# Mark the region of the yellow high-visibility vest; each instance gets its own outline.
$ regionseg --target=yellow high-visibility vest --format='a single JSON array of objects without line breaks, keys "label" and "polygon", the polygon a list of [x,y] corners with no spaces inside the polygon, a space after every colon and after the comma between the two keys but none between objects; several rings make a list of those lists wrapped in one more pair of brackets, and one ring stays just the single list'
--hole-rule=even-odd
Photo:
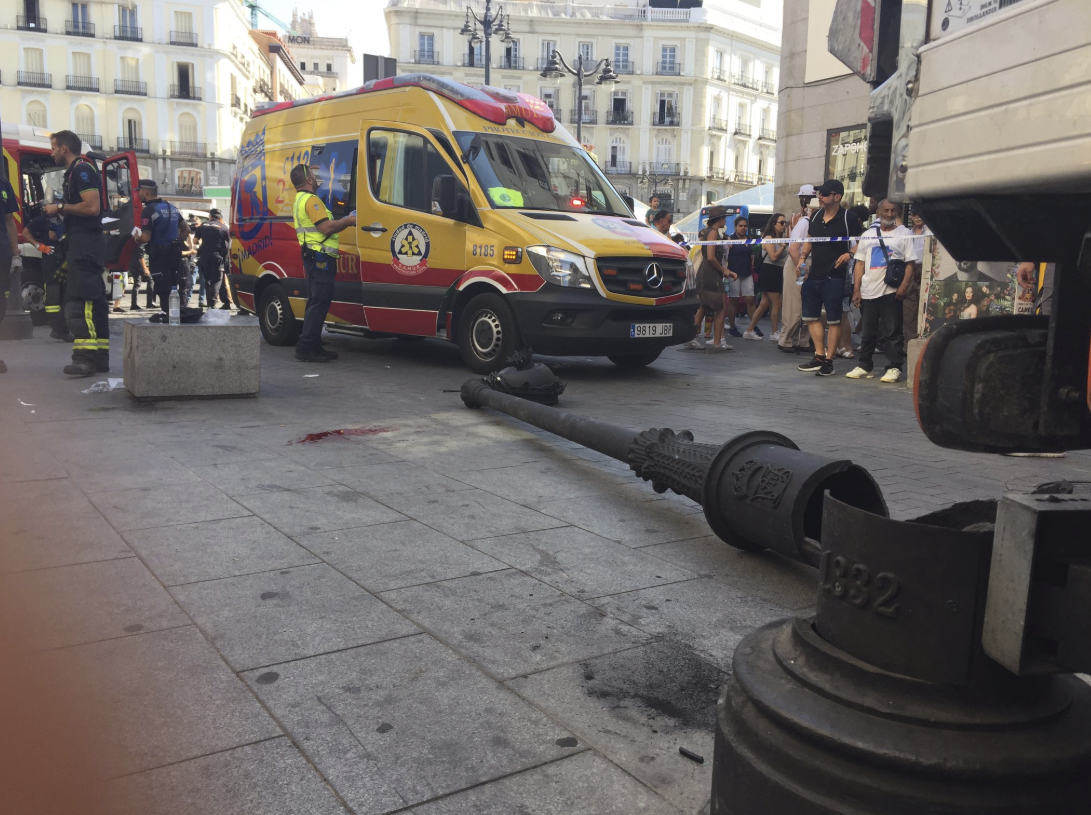
[{"label": "yellow high-visibility vest", "polygon": [[307,246],[313,251],[329,254],[336,257],[339,253],[339,239],[336,233],[324,236],[307,214],[305,205],[308,197],[317,197],[312,193],[298,190],[293,205],[293,218],[298,241],[301,246]]}]

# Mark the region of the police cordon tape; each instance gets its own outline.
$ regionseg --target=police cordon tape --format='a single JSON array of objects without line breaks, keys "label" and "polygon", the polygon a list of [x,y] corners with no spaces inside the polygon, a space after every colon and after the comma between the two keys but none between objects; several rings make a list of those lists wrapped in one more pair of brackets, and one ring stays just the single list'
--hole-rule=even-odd
[{"label": "police cordon tape", "polygon": [[[763,238],[729,239],[714,241],[685,241],[685,245],[691,247],[709,245],[756,245],[764,243],[786,244],[793,243],[815,243],[857,241],[864,239],[876,240],[876,235],[869,235],[865,233],[858,236],[799,238]],[[927,233],[894,236],[885,240],[933,237],[934,233],[926,232]]]}]

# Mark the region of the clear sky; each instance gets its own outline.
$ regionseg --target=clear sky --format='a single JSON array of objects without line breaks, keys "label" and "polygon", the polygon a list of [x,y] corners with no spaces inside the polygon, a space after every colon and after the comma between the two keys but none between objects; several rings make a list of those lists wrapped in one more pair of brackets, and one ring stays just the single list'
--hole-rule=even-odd
[{"label": "clear sky", "polygon": [[[310,3],[291,0],[258,0],[261,6],[286,23],[290,23],[293,7],[304,13],[313,9],[318,36],[348,37],[359,61],[361,54],[366,53],[389,56],[389,42],[383,9],[387,4],[386,0],[314,0]],[[259,27],[277,27],[259,13]]]}]

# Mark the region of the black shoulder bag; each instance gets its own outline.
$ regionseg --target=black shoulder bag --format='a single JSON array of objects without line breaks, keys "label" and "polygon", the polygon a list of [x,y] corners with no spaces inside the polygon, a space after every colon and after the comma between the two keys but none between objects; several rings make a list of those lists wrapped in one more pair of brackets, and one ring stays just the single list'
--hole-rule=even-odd
[{"label": "black shoulder bag", "polygon": [[877,237],[887,263],[884,284],[895,289],[900,288],[904,280],[906,271],[906,261],[899,259],[892,259],[888,250],[882,238],[881,233],[880,226],[876,223]]}]

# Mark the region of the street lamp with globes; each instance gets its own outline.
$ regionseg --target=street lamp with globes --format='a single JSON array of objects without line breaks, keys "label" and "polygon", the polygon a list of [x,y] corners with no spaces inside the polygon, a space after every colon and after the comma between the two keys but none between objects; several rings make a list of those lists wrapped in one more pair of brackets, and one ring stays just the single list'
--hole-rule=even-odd
[{"label": "street lamp with globes", "polygon": [[[496,12],[492,11],[492,0],[486,0],[484,14],[480,16],[471,8],[467,8],[465,22],[459,33],[468,39],[472,47],[484,42],[484,56],[485,84],[489,86],[491,79],[491,39],[493,35],[498,36],[505,45],[509,45],[514,41],[509,27],[510,15],[505,15],[502,8],[498,6]],[[481,27],[480,33],[477,27],[479,23]]]},{"label": "street lamp with globes", "polygon": [[576,115],[577,121],[577,140],[582,146],[582,89],[585,78],[598,74],[595,83],[599,85],[612,84],[620,80],[614,71],[608,58],[601,59],[590,70],[585,70],[585,62],[583,53],[578,54],[575,68],[570,67],[557,50],[553,50],[545,67],[540,74],[543,78],[562,78],[567,74],[576,77],[577,89]]}]

